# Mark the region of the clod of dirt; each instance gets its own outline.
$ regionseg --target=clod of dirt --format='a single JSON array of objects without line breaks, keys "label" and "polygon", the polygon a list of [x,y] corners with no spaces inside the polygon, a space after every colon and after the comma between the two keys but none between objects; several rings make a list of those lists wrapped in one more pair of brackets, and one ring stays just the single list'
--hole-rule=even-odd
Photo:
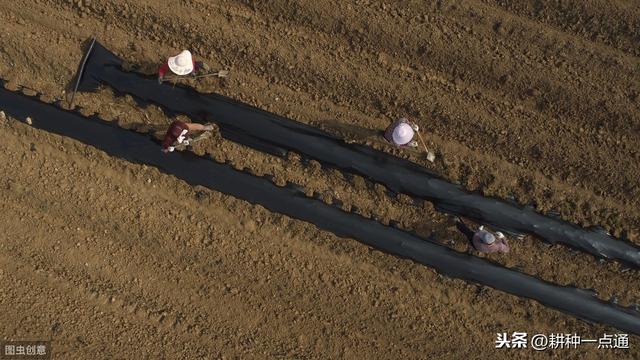
[{"label": "clod of dirt", "polygon": [[375,192],[379,195],[384,196],[386,193],[386,187],[380,184],[377,184],[377,182],[374,186]]},{"label": "clod of dirt", "polygon": [[366,190],[367,188],[366,182],[365,179],[359,176],[355,175],[352,180],[354,185],[354,188],[358,190]]},{"label": "clod of dirt", "polygon": [[31,89],[26,88],[22,88],[22,93],[28,96],[30,96],[32,97],[37,95],[37,92]]},{"label": "clod of dirt", "polygon": [[427,159],[428,161],[433,163],[435,160],[436,156],[433,152],[429,151],[427,154]]},{"label": "clod of dirt", "polygon": [[252,220],[250,219],[245,220],[241,221],[242,226],[248,231],[253,232],[255,231],[257,227],[256,223]]}]

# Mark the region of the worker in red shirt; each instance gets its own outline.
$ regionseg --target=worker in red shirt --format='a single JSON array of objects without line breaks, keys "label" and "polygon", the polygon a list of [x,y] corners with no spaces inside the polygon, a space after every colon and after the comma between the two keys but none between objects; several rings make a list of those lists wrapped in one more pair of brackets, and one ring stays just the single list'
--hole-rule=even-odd
[{"label": "worker in red shirt", "polygon": [[[187,146],[194,141],[189,136],[189,132],[204,131],[210,131],[214,129],[213,125],[208,124],[186,123],[182,121],[176,120],[170,126],[166,133],[162,142],[162,150],[164,153],[173,152],[178,145]],[[202,134],[201,136],[206,134]]]},{"label": "worker in red shirt", "polygon": [[159,68],[158,75],[158,83],[161,84],[164,80],[165,75],[170,71],[178,76],[190,75],[195,76],[201,70],[208,71],[209,67],[202,62],[194,60],[189,50],[184,50],[178,55],[168,58],[166,62]]}]

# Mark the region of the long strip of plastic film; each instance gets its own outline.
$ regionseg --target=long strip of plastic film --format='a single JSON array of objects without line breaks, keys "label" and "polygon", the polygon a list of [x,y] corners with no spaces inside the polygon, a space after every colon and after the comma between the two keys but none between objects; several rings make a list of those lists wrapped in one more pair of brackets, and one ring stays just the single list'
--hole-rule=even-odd
[{"label": "long strip of plastic film", "polygon": [[153,166],[193,185],[201,185],[255,204],[259,204],[272,211],[313,224],[340,237],[353,239],[391,254],[410,259],[435,269],[442,274],[489,286],[517,296],[533,299],[543,304],[585,320],[609,325],[624,331],[640,334],[640,315],[637,311],[598,299],[592,291],[556,285],[517,271],[508,269],[480,258],[457,252],[439,244],[420,238],[415,235],[324,203],[319,200],[307,197],[301,189],[293,185],[278,187],[266,178],[253,175],[189,152],[180,152],[167,156],[161,153],[159,146],[147,135],[124,129],[93,116],[88,117],[56,107],[20,93],[9,91],[3,88],[0,92],[0,108],[13,117],[20,119],[31,117],[33,127],[74,139],[99,149],[112,156],[125,159],[131,162]]},{"label": "long strip of plastic film", "polygon": [[259,150],[279,155],[292,151],[331,167],[350,173],[357,174],[384,185],[393,191],[430,201],[441,211],[467,217],[476,221],[515,234],[525,233],[534,235],[551,243],[561,243],[601,258],[619,261],[633,267],[640,268],[640,248],[626,241],[617,239],[602,231],[586,229],[558,219],[542,215],[532,209],[466,191],[459,186],[450,183],[416,164],[362,145],[347,143],[324,131],[250,106],[216,94],[202,94],[187,86],[170,84],[158,85],[155,78],[132,72],[125,71],[120,67],[123,61],[96,42],[90,54],[79,87],[80,91],[94,91],[102,85],[107,85],[119,93],[130,94],[140,102],[157,104],[172,113],[185,114],[195,121],[213,121],[219,125],[223,137]]}]

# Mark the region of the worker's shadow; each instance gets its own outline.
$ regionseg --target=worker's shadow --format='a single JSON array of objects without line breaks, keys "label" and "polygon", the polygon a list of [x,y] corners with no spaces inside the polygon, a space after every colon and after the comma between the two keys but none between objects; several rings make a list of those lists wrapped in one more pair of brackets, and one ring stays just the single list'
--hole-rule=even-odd
[{"label": "worker's shadow", "polygon": [[159,68],[159,62],[144,61],[139,63],[132,63],[124,61],[122,65],[122,70],[129,72],[135,72],[140,73],[146,75],[157,75]]},{"label": "worker's shadow", "polygon": [[349,124],[333,119],[329,119],[316,122],[314,125],[339,136],[348,142],[353,142],[355,141],[362,142],[374,140],[379,141],[384,134],[384,131],[365,128]]},{"label": "worker's shadow", "polygon": [[116,120],[114,125],[124,129],[130,130],[139,133],[143,134],[147,134],[153,138],[158,139],[162,138],[167,129],[167,125],[159,124],[138,123],[126,122],[121,122]]},{"label": "worker's shadow", "polygon": [[470,246],[473,246],[473,237],[475,233],[469,226],[460,219],[458,218],[455,223],[457,229],[465,236],[468,241]]}]

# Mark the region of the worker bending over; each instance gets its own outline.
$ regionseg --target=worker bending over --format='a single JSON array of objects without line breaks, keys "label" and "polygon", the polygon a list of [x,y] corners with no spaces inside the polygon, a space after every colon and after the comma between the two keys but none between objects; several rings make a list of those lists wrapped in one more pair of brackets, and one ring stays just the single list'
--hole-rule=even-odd
[{"label": "worker bending over", "polygon": [[176,120],[170,126],[166,133],[162,142],[162,150],[164,153],[173,152],[177,146],[189,146],[194,141],[188,136],[193,132],[211,131],[215,128],[209,124],[186,123],[182,121]]},{"label": "worker bending over", "polygon": [[400,119],[388,126],[384,134],[384,138],[391,143],[396,146],[401,148],[408,147],[417,147],[418,145],[417,141],[413,140],[415,134],[419,129],[418,125],[409,121],[407,118],[400,118]]},{"label": "worker bending over", "polygon": [[469,238],[474,248],[478,251],[484,253],[492,253],[496,252],[503,253],[508,253],[510,249],[506,237],[499,231],[494,234],[484,229],[484,226],[480,226],[477,231],[473,231],[460,219],[456,217],[456,225],[459,230]]}]

